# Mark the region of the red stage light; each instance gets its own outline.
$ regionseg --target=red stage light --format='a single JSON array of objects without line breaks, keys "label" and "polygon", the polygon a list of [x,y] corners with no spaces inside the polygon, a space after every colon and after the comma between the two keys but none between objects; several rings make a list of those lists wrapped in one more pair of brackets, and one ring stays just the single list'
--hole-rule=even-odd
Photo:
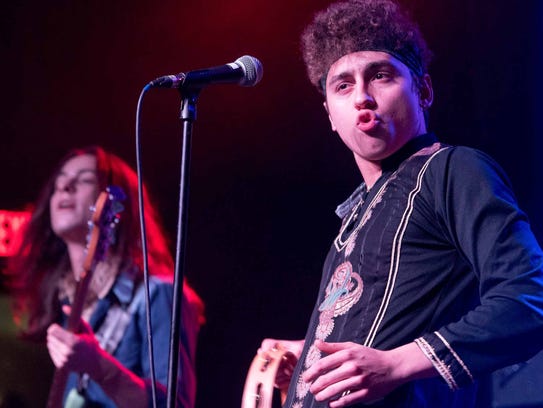
[{"label": "red stage light", "polygon": [[23,228],[26,223],[30,218],[32,212],[26,211],[12,211],[0,210],[0,257],[7,257],[15,254],[21,241]]}]

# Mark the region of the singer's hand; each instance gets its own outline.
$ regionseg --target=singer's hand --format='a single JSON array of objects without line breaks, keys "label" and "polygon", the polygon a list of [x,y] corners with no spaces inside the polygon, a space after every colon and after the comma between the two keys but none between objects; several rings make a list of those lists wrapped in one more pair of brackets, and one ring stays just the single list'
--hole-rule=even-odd
[{"label": "singer's hand", "polygon": [[262,341],[261,346],[258,350],[258,354],[265,354],[270,350],[274,348],[289,351],[285,354],[285,358],[282,360],[276,375],[275,382],[275,387],[279,389],[283,392],[287,392],[294,369],[294,368],[302,352],[304,344],[304,340],[282,340],[267,338]]},{"label": "singer's hand", "polygon": [[317,401],[329,401],[329,407],[334,408],[348,406],[358,402],[373,402],[382,398],[402,384],[415,379],[437,376],[437,371],[414,342],[388,351],[383,351],[363,346],[352,342],[340,343],[329,343],[318,340],[314,344],[325,356],[308,368],[303,375],[303,380],[311,384],[310,389]]}]

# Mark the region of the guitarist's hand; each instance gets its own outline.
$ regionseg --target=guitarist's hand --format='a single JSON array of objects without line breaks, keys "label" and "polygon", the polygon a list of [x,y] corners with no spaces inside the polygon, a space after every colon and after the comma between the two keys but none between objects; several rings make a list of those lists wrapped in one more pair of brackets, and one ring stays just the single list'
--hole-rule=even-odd
[{"label": "guitarist's hand", "polygon": [[54,364],[58,368],[64,368],[71,370],[90,373],[91,377],[96,370],[96,365],[101,353],[101,349],[89,325],[85,322],[81,321],[79,334],[75,334],[66,330],[57,324],[52,324],[47,331],[47,347],[51,358]]},{"label": "guitarist's hand", "polygon": [[52,324],[47,330],[47,346],[55,367],[87,373],[95,381],[101,386],[104,391],[116,404],[120,408],[136,408],[149,406],[146,384],[142,379],[120,364],[117,360],[102,349],[96,339],[90,326],[81,319],[79,326],[79,333],[75,334],[64,329],[56,324]]},{"label": "guitarist's hand", "polygon": [[282,393],[287,391],[289,386],[294,368],[302,352],[304,344],[304,340],[282,340],[267,338],[262,341],[261,346],[258,351],[258,354],[264,354],[273,349],[280,349],[288,351],[285,355],[277,371],[275,382],[275,387],[281,390]]}]

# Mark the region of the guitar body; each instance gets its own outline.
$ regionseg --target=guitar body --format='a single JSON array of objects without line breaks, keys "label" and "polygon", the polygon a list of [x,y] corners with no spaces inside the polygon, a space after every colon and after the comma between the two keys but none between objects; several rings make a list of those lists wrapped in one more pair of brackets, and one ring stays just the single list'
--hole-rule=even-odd
[{"label": "guitar body", "polygon": [[[274,386],[277,373],[282,361],[286,358],[289,352],[283,349],[274,348],[264,353],[259,353],[254,357],[247,375],[242,398],[241,408],[272,408],[274,393]],[[285,402],[282,395],[281,405]]]},{"label": "guitar body", "polygon": [[[114,239],[113,232],[119,220],[119,213],[124,209],[120,202],[126,197],[120,188],[112,186],[105,191],[100,193],[92,209],[93,215],[89,223],[89,234],[87,240],[87,253],[83,265],[83,271],[78,281],[73,302],[66,326],[66,330],[77,333],[83,309],[95,266],[98,262],[104,260],[108,249]],[[46,407],[51,408],[62,408],[64,393],[70,371],[65,369],[56,369],[54,375]]]}]

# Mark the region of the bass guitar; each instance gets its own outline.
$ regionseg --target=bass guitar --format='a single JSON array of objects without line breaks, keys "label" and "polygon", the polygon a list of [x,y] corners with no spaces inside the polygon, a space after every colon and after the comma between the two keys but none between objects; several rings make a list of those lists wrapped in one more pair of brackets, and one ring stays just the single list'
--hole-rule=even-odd
[{"label": "bass guitar", "polygon": [[[125,198],[124,192],[119,187],[111,186],[101,192],[91,210],[93,214],[89,223],[89,232],[87,237],[86,254],[83,265],[83,270],[77,281],[74,299],[68,319],[66,329],[72,332],[77,332],[86,298],[95,267],[97,263],[104,260],[108,249],[114,241],[114,231],[120,219],[120,214],[124,208],[121,203]],[[61,408],[69,371],[61,368],[55,371],[47,402],[47,408]]]}]

